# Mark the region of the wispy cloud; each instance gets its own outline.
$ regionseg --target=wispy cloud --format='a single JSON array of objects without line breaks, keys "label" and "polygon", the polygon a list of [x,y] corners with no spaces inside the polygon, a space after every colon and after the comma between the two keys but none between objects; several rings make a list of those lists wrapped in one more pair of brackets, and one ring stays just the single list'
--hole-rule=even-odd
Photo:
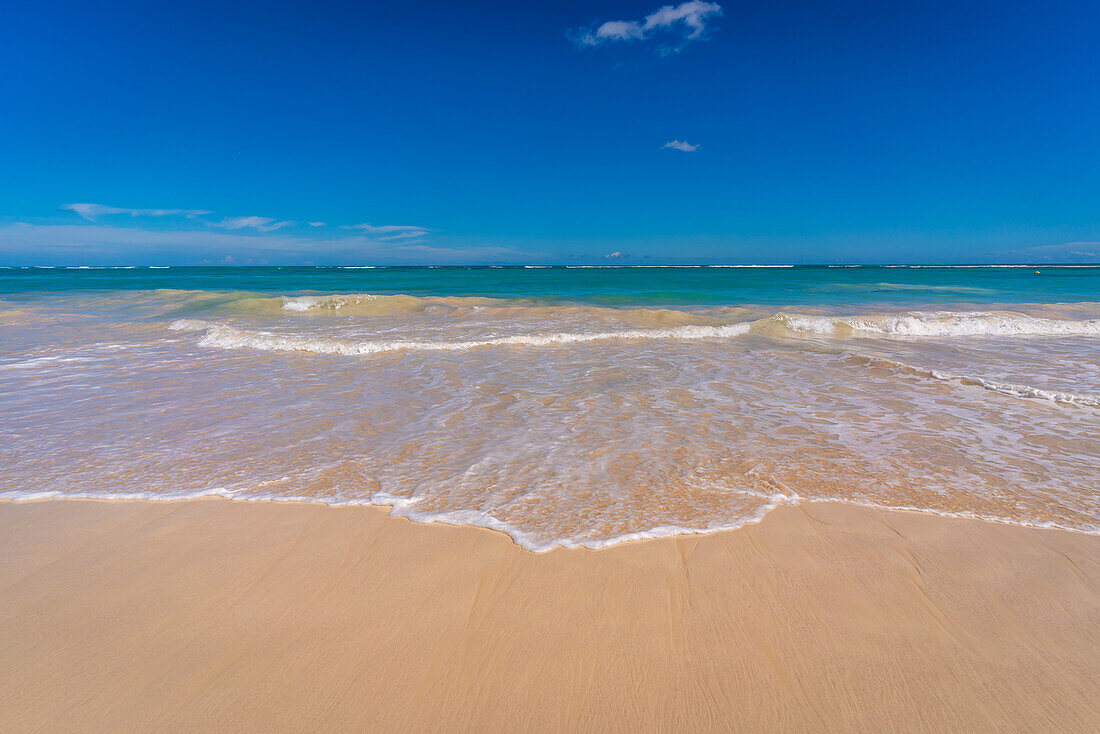
[{"label": "wispy cloud", "polygon": [[374,238],[382,241],[403,240],[417,238],[424,236],[427,232],[423,230],[411,230],[409,231],[401,231],[386,235],[384,235]]},{"label": "wispy cloud", "polygon": [[672,149],[684,152],[694,152],[699,148],[699,144],[693,144],[676,139],[665,143],[662,147],[666,149]]},{"label": "wispy cloud", "polygon": [[428,230],[422,226],[412,225],[372,225],[368,223],[362,223],[353,225],[343,225],[344,229],[360,231],[372,239],[383,242],[399,240],[411,240],[428,235]]},{"label": "wispy cloud", "polygon": [[[298,225],[295,220],[279,220],[272,217],[258,216],[246,216],[224,217],[216,221],[206,218],[214,211],[194,209],[157,209],[117,207],[91,203],[76,203],[61,205],[60,211],[75,213],[85,220],[94,224],[100,224],[99,218],[114,215],[133,217],[177,217],[200,222],[208,227],[242,232],[253,229],[256,233],[269,233]],[[375,225],[363,223],[342,226],[343,229],[354,230],[375,241],[410,240],[425,236],[430,230],[418,225]],[[328,227],[328,223],[324,221],[309,221],[301,223],[312,228]]]},{"label": "wispy cloud", "polygon": [[219,227],[231,230],[239,230],[249,228],[262,232],[271,232],[285,227],[294,225],[295,221],[277,221],[271,217],[253,216],[242,216],[240,217],[228,217],[218,222],[209,222],[210,226]]},{"label": "wispy cloud", "polygon": [[190,219],[213,213],[206,210],[184,209],[147,209],[115,207],[92,203],[75,203],[62,205],[61,211],[76,213],[85,220],[95,222],[97,217],[108,215],[126,215],[132,217],[153,217],[180,216]]},{"label": "wispy cloud", "polygon": [[1095,262],[1100,260],[1100,241],[1074,241],[1065,243],[1028,247],[1007,251],[1007,255],[1019,260],[1031,260],[1047,262]]},{"label": "wispy cloud", "polygon": [[673,39],[672,45],[666,44],[661,47],[664,51],[675,52],[685,44],[705,37],[709,20],[722,14],[722,7],[716,3],[693,0],[676,6],[670,5],[664,6],[651,13],[641,20],[614,20],[605,22],[597,26],[572,30],[566,35],[578,45],[584,47],[599,46],[609,42],[630,41],[642,41],[662,37]]},{"label": "wispy cloud", "polygon": [[362,223],[351,225],[343,225],[343,229],[361,230],[371,234],[383,234],[407,231],[416,231],[427,232],[424,227],[413,225],[372,225],[368,223]]},{"label": "wispy cloud", "polygon": [[473,245],[468,247],[438,246],[402,239],[391,242],[357,234],[340,237],[305,237],[282,233],[260,236],[242,231],[221,232],[208,229],[159,230],[96,224],[41,224],[16,223],[0,226],[0,263],[22,264],[176,264],[226,263],[249,264],[300,264],[306,262],[338,264],[374,263],[381,264],[463,264],[504,261],[530,261],[531,254],[504,247]]},{"label": "wispy cloud", "polygon": [[[22,224],[5,232],[9,245],[15,240],[48,233],[59,238],[58,247],[79,247],[78,243],[86,243],[92,252],[115,243],[115,250],[127,251],[141,242],[160,242],[168,249],[178,248],[188,251],[200,246],[238,250],[243,253],[280,252],[290,249],[306,252],[331,248],[333,252],[351,253],[368,251],[395,257],[419,251],[410,248],[423,247],[426,254],[434,249],[423,241],[431,231],[420,225],[378,225],[367,223],[341,225],[348,235],[334,238],[332,231],[319,231],[328,227],[328,222],[283,220],[262,216],[209,217],[213,211],[193,209],[147,209],[116,207],[90,203],[62,205],[61,211],[76,213],[89,224],[83,225],[62,224],[50,225]],[[110,215],[130,217],[159,217],[176,220],[174,228],[160,222],[155,229],[122,226]],[[289,228],[301,230],[308,226],[315,236],[290,235]],[[221,235],[211,231],[218,229],[229,231]]]}]

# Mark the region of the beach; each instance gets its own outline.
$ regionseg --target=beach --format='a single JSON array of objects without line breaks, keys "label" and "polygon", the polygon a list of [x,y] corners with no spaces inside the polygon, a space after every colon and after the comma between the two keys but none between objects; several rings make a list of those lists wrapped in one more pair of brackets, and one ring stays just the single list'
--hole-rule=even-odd
[{"label": "beach", "polygon": [[652,268],[8,268],[0,276],[0,731],[1097,731],[1100,726],[1095,680],[1100,680],[1100,267],[858,267]]},{"label": "beach", "polygon": [[0,733],[669,733],[1100,734],[1100,54],[1095,51],[1100,3],[729,3],[716,0],[615,3],[150,3],[8,3],[0,17],[0,504]]},{"label": "beach", "polygon": [[59,500],[0,504],[0,728],[9,731],[506,731],[1095,731],[1100,723],[1095,681],[1100,678],[1100,536],[826,502],[782,506],[739,530],[624,543],[599,551],[577,549],[531,554],[500,533],[473,527],[413,523],[376,508],[210,499],[178,502]]}]

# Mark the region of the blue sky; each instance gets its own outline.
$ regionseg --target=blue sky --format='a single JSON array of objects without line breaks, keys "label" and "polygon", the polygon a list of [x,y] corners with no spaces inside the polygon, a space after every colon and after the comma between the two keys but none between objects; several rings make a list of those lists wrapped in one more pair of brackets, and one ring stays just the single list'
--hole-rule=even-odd
[{"label": "blue sky", "polygon": [[265,2],[149,4],[45,1],[6,4],[0,11],[0,264],[65,264],[617,262],[1100,262],[1100,58],[1094,38],[1100,15],[1097,3],[687,2],[483,3]]}]

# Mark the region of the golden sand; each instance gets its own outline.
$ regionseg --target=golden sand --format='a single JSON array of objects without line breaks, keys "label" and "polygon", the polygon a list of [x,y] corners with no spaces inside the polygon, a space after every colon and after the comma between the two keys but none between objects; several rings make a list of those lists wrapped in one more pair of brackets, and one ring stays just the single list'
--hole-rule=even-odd
[{"label": "golden sand", "polygon": [[202,500],[176,503],[57,501],[0,506],[0,730],[9,731],[732,731],[1100,731],[1100,536],[827,504],[781,507],[758,525],[731,532],[631,543],[600,551],[524,552],[503,535],[477,529],[419,525],[387,516],[379,509]]}]

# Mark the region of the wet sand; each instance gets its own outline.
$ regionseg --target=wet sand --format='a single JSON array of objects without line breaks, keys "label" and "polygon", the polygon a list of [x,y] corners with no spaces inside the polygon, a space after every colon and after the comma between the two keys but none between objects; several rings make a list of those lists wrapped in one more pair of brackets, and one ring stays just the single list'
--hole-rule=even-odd
[{"label": "wet sand", "polygon": [[524,552],[503,535],[478,529],[417,525],[372,509],[210,500],[173,503],[62,501],[0,505],[0,729],[7,731],[672,731],[1094,731],[1100,729],[1100,537],[826,503],[781,507],[754,526],[731,532],[630,543],[599,551]]}]

